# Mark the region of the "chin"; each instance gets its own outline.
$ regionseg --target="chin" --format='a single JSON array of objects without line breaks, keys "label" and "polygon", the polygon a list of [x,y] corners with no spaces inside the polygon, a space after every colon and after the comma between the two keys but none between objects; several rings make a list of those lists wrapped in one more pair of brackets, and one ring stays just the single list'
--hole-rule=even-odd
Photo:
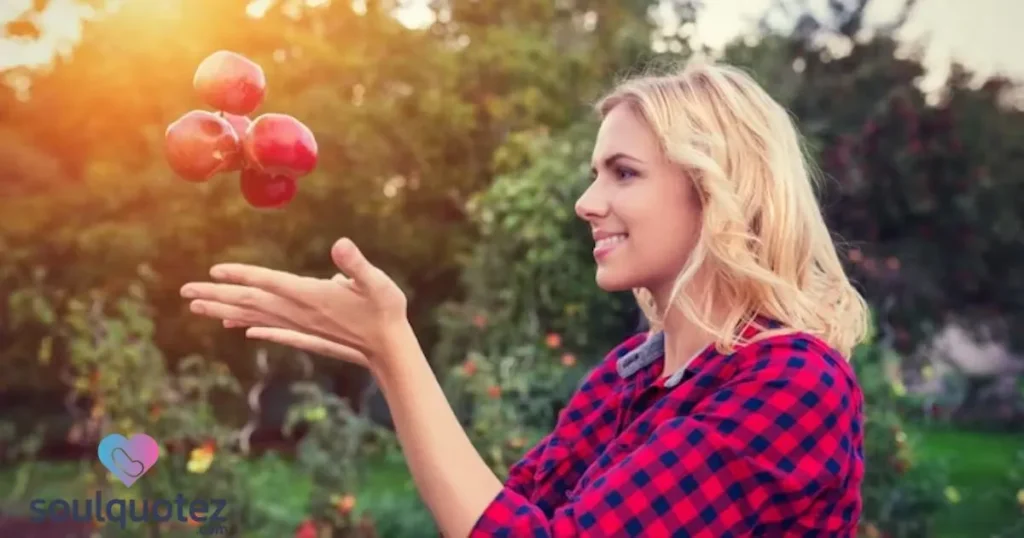
[{"label": "chin", "polygon": [[599,288],[607,292],[615,292],[632,290],[637,287],[641,287],[635,279],[626,274],[598,266],[596,277],[596,282]]}]

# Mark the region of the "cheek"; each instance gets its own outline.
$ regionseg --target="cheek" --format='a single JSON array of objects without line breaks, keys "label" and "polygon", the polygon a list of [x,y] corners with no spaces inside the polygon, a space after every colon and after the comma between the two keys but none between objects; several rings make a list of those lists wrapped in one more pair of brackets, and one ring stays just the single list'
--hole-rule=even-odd
[{"label": "cheek", "polygon": [[699,210],[679,200],[667,196],[651,200],[644,206],[637,208],[630,230],[630,238],[635,240],[633,244],[634,254],[658,273],[678,271],[686,261],[696,244],[700,233],[701,223]]}]

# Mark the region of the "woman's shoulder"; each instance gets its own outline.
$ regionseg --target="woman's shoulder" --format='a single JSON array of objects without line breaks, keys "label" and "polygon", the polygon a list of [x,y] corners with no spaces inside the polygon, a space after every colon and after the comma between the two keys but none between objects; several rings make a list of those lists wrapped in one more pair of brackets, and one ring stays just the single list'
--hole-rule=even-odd
[{"label": "woman's shoulder", "polygon": [[815,416],[840,428],[851,427],[859,431],[857,424],[862,419],[864,396],[851,363],[824,340],[807,332],[793,331],[766,336],[744,346],[730,356],[721,372],[713,400],[727,406],[736,405],[739,414],[755,409],[757,413],[777,413],[791,414],[793,409],[802,409],[808,420]]},{"label": "woman's shoulder", "polygon": [[737,364],[738,370],[745,371],[769,368],[779,370],[802,371],[813,374],[828,374],[837,375],[855,382],[856,375],[849,359],[821,338],[813,334],[798,330],[781,330],[767,332],[738,349],[733,355],[738,360]]}]

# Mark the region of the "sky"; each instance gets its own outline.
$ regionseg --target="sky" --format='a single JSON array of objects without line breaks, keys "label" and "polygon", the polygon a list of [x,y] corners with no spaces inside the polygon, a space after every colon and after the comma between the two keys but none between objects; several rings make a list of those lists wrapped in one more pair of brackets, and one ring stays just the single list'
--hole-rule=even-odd
[{"label": "sky", "polygon": [[[1024,18],[1024,0],[920,0],[901,35],[908,42],[923,38],[927,38],[924,59],[930,71],[934,71],[922,85],[932,88],[943,80],[950,61],[955,59],[981,74],[1004,73],[1024,80],[1024,37],[1020,25]],[[772,2],[768,0],[708,0],[697,24],[697,40],[716,48],[749,28],[750,20],[764,12]],[[867,15],[868,21],[889,20],[903,5],[902,0],[874,0]],[[808,4],[818,8],[826,6],[825,0],[810,0]]]},{"label": "sky", "polygon": [[[981,74],[999,72],[1024,79],[1024,54],[1020,54],[1024,40],[1020,28],[1020,21],[1024,20],[1024,0],[919,0],[919,4],[903,35],[907,39],[928,38],[925,60],[932,73],[923,83],[926,89],[940,83],[950,60],[956,58]],[[46,30],[46,40],[28,45],[7,40],[0,41],[0,70],[15,65],[47,63],[55,51],[69,52],[80,34],[77,12],[82,9],[74,0],[51,0],[51,5],[39,22]],[[695,30],[695,37],[698,42],[715,48],[752,27],[753,21],[769,7],[771,0],[706,0]],[[31,4],[32,0],[0,0],[0,23],[13,18]],[[868,20],[883,18],[899,9],[902,0],[874,0]],[[413,7],[398,15],[411,26],[422,25],[430,15],[429,9]],[[813,7],[823,8],[827,0],[806,0]],[[155,10],[160,3],[174,0],[146,0]],[[253,0],[258,4],[268,0]]]}]

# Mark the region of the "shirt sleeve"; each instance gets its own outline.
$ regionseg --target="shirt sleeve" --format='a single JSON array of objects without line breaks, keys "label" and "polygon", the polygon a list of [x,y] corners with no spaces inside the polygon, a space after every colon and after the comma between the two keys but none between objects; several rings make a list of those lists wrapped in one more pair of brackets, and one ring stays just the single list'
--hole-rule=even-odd
[{"label": "shirt sleeve", "polygon": [[[683,416],[677,415],[658,424],[646,441],[577,493],[550,518],[513,488],[505,488],[490,502],[469,536],[475,538],[487,536],[560,537],[621,535],[751,537],[782,529],[807,535],[854,536],[858,513],[806,515],[822,492],[859,488],[860,454],[855,442],[860,426],[860,397],[855,385],[831,359],[805,345],[785,341],[774,344],[754,344],[757,354],[743,363],[741,372]],[[797,525],[797,520],[815,522]]]},{"label": "shirt sleeve", "polygon": [[551,436],[550,434],[539,441],[537,444],[527,451],[523,457],[509,468],[508,475],[504,484],[505,488],[525,498],[531,497],[534,486],[534,477],[536,472],[538,459],[549,440]]}]

